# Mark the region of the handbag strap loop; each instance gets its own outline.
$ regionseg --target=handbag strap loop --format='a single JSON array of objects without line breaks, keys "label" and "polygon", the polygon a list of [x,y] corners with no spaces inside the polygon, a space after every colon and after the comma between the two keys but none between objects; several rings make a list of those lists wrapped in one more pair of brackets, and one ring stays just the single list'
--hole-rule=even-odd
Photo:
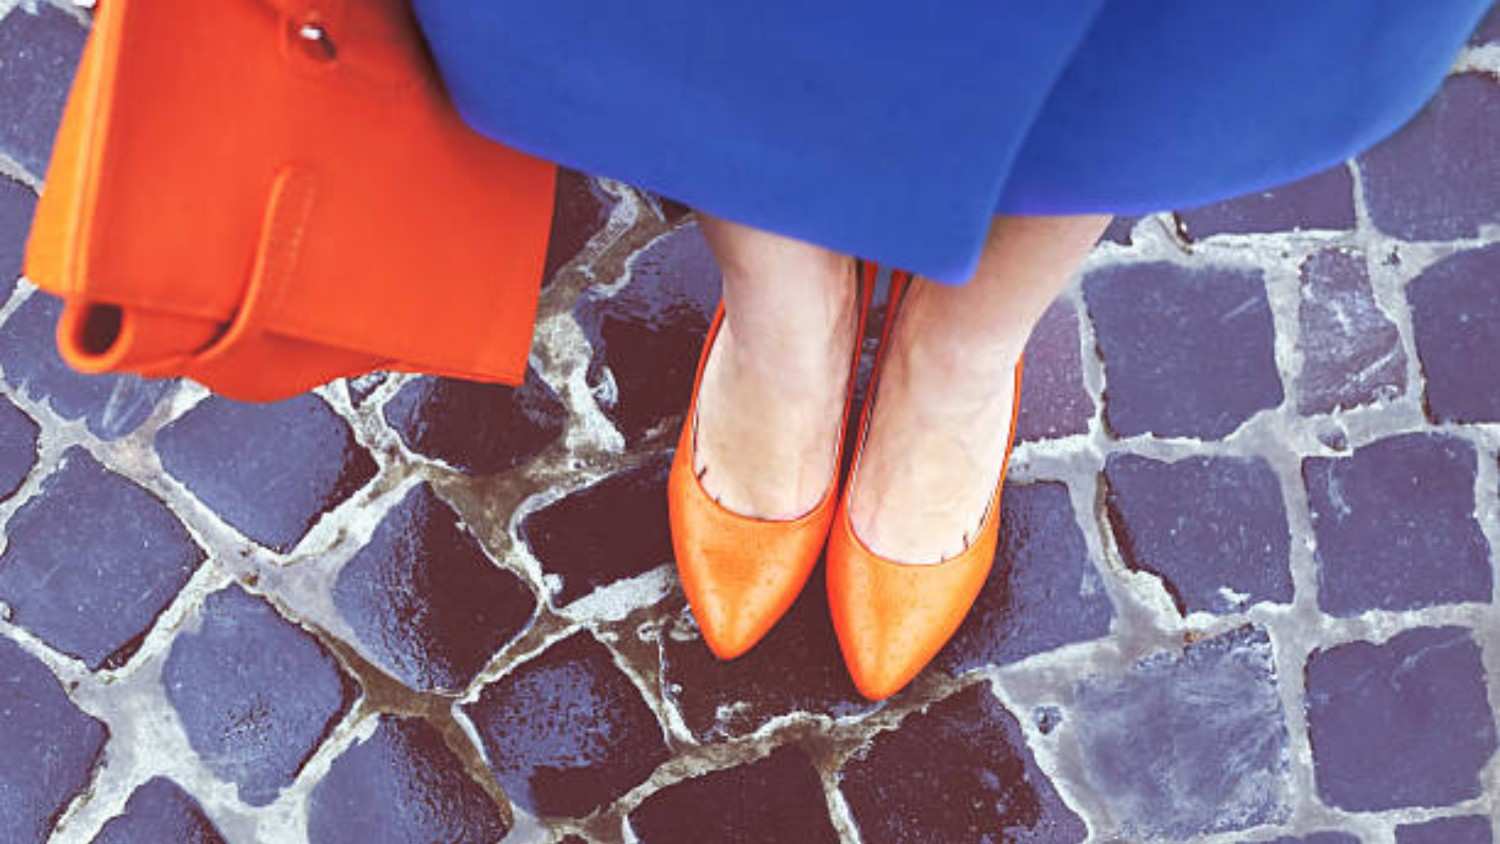
[{"label": "handbag strap loop", "polygon": [[317,197],[316,179],[308,168],[285,164],[273,179],[252,269],[240,307],[222,335],[195,356],[198,364],[208,364],[232,351],[235,347],[256,337],[274,318],[281,302],[295,276]]}]

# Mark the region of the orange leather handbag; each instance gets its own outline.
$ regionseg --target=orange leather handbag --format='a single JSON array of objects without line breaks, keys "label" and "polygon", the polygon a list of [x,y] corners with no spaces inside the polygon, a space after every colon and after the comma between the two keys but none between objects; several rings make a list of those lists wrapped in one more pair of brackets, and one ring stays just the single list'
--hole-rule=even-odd
[{"label": "orange leather handbag", "polygon": [[405,0],[102,0],[66,108],[28,246],[25,271],[33,283],[67,300],[56,334],[61,355],[76,370],[190,377],[227,396],[260,402],[285,398],[334,378],[384,368],[516,384],[524,377],[552,212],[555,166],[486,140],[466,127],[448,102]]}]

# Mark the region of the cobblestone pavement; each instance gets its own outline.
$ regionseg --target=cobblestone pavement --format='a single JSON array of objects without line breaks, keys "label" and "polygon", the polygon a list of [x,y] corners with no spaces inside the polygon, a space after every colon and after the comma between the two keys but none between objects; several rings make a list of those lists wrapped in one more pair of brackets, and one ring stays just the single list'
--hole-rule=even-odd
[{"label": "cobblestone pavement", "polygon": [[787,619],[746,659],[720,665],[703,648],[673,577],[663,498],[668,459],[719,282],[691,216],[622,185],[565,174],[530,378],[519,390],[408,376],[367,375],[276,406],[236,405],[190,384],[74,376],[51,351],[56,302],[14,278],[55,120],[85,33],[86,15],[42,3],[37,15],[0,0],[0,422],[0,839],[6,842],[763,841],[790,842],[1492,842],[1500,806],[1495,713],[1500,700],[1500,364],[1500,18],[1492,16],[1425,113],[1377,150],[1291,187],[1199,210],[1117,222],[1033,339],[997,571],[956,640],[912,687],[880,707],[857,697],[838,660],[818,575]]}]

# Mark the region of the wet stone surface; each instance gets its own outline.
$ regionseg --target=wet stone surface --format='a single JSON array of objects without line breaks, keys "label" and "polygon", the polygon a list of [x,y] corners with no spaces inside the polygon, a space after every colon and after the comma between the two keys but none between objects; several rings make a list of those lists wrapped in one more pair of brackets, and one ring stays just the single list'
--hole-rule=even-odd
[{"label": "wet stone surface", "polygon": [[1082,283],[1089,314],[1093,320],[1105,371],[1105,418],[1110,430],[1123,437],[1152,433],[1160,437],[1223,438],[1256,412],[1281,404],[1283,393],[1273,354],[1273,327],[1267,294],[1259,272],[1215,267],[1189,268],[1163,262],[1107,266],[1087,274]]},{"label": "wet stone surface", "polygon": [[200,804],[176,783],[165,777],[157,776],[133,791],[122,813],[106,822],[92,844],[143,844],[147,842],[172,842],[176,844],[225,844],[226,840],[204,812]]},{"label": "wet stone surface", "polygon": [[193,749],[216,776],[236,785],[240,799],[253,807],[270,804],[293,779],[355,699],[356,688],[329,653],[307,632],[284,619],[265,601],[233,586],[209,596],[204,602],[198,629],[180,633],[170,649],[162,674],[162,684]]},{"label": "wet stone surface", "polygon": [[779,844],[796,841],[800,844],[831,844],[840,841],[831,822],[821,780],[808,757],[793,745],[779,749],[761,760],[691,778],[656,792],[628,816],[631,826],[641,844],[696,844],[707,841],[741,844]]},{"label": "wet stone surface", "polygon": [[1414,806],[1441,806],[1481,795],[1479,773],[1496,750],[1495,714],[1489,708],[1479,649],[1464,627],[1408,629],[1380,645],[1359,641],[1312,652],[1306,667],[1306,714],[1318,795],[1326,804],[1351,811],[1374,811]]},{"label": "wet stone surface", "polygon": [[1076,642],[1101,638],[1108,634],[1114,612],[1077,521],[1066,485],[1054,482],[1024,484],[1008,483],[1001,498],[1000,536],[993,570],[973,608],[954,638],[939,655],[935,663],[951,673],[960,673],[987,665],[1003,665]]},{"label": "wet stone surface", "polygon": [[36,196],[29,187],[0,174],[0,296],[7,296],[14,288],[14,281],[21,275],[25,245],[30,228],[36,202]]},{"label": "wet stone surface", "polygon": [[1188,457],[1169,463],[1131,454],[1112,453],[1105,463],[1106,508],[1116,541],[1127,567],[1159,576],[1180,612],[1234,613],[1260,602],[1290,603],[1293,596],[1290,562],[1290,533],[1278,478],[1264,458]]},{"label": "wet stone surface", "polygon": [[76,708],[44,664],[9,640],[0,637],[0,757],[6,761],[0,767],[0,818],[4,818],[6,834],[18,844],[47,842],[54,820],[89,782],[109,734],[106,725]]},{"label": "wet stone surface", "polygon": [[1308,495],[1316,546],[1320,608],[1335,616],[1351,616],[1371,609],[1400,610],[1467,601],[1490,601],[1492,593],[1491,551],[1475,517],[1474,489],[1477,458],[1474,446],[1462,439],[1441,433],[1417,433],[1392,436],[1355,450],[1349,457],[1304,459],[1302,472]]},{"label": "wet stone surface", "polygon": [[709,742],[749,735],[776,718],[800,712],[830,718],[851,718],[875,709],[854,687],[841,660],[828,609],[821,565],[807,583],[794,605],[758,645],[744,655],[726,663],[715,658],[699,636],[689,610],[679,600],[677,613],[660,636],[664,698],[677,708],[697,740]]},{"label": "wet stone surface", "polygon": [[595,235],[602,230],[616,201],[603,190],[595,179],[573,170],[560,167],[557,172],[553,215],[542,277],[544,285],[550,284],[560,268],[575,258]]},{"label": "wet stone surface", "polygon": [[93,435],[106,440],[118,439],[138,430],[161,401],[176,390],[176,381],[144,379],[131,375],[90,376],[79,374],[68,368],[58,355],[55,344],[55,327],[62,310],[61,301],[48,294],[37,292],[26,299],[0,328],[0,364],[6,383],[29,399],[45,403],[60,417],[70,420],[82,420]]},{"label": "wet stone surface", "polygon": [[1271,642],[1263,629],[1248,626],[1185,646],[1180,652],[1164,651],[1142,660],[1120,676],[1090,678],[1078,684],[1073,719],[1083,753],[1084,776],[1107,804],[1127,840],[1157,837],[1184,839],[1285,821],[1290,814],[1288,735],[1275,672]]},{"label": "wet stone surface", "polygon": [[1035,761],[1016,718],[995,699],[985,683],[978,683],[905,719],[899,728],[873,736],[868,747],[845,764],[838,782],[864,841],[899,844],[939,841],[985,841],[998,832],[1001,840],[1021,844],[1080,842],[1088,836],[1084,823],[1065,803]]},{"label": "wet stone surface", "polygon": [[1302,300],[1298,311],[1299,345],[1304,360],[1297,381],[1298,409],[1305,414],[1324,413],[1396,397],[1405,391],[1407,360],[1395,323],[1378,306],[1373,295],[1363,254],[1352,250],[1328,249],[1309,257],[1301,267]]},{"label": "wet stone surface", "polygon": [[383,406],[384,417],[410,451],[444,462],[469,475],[486,475],[510,469],[533,457],[557,439],[565,425],[566,412],[555,392],[530,368],[522,385],[516,388],[446,378],[422,377],[410,380]]},{"label": "wet stone surface", "polygon": [[308,840],[314,844],[342,844],[454,842],[489,844],[504,837],[508,828],[497,807],[483,788],[464,771],[462,763],[446,746],[441,735],[425,721],[384,716],[371,737],[357,742],[334,761],[328,773],[311,792],[308,819]]},{"label": "wet stone surface", "polygon": [[0,397],[0,501],[10,498],[20,488],[36,462],[40,426],[8,400]]},{"label": "wet stone surface", "polygon": [[540,816],[583,816],[612,801],[645,780],[670,755],[659,723],[630,679],[617,667],[608,651],[584,631],[552,645],[484,688],[476,700],[461,707],[478,732],[496,779],[515,803]]},{"label": "wet stone surface", "polygon": [[1139,222],[1139,218],[1117,216],[1112,218],[1101,237],[1101,241],[1108,241],[1125,246],[1133,244],[1133,232],[1135,225]]},{"label": "wet stone surface", "polygon": [[1459,253],[1430,266],[1407,286],[1418,355],[1426,381],[1425,403],[1429,416],[1436,422],[1500,422],[1500,368],[1474,364],[1491,358],[1500,344],[1500,244]]},{"label": "wet stone surface", "polygon": [[225,521],[251,539],[281,553],[289,553],[318,520],[371,479],[377,470],[373,459],[355,441],[347,423],[315,395],[309,394],[267,406],[248,404],[211,396],[160,431],[155,442],[163,467]]},{"label": "wet stone surface", "polygon": [[1492,8],[1488,14],[1480,22],[1471,38],[1471,44],[1482,44],[1500,42],[1500,8]]},{"label": "wet stone surface", "polygon": [[642,465],[616,473],[527,515],[520,523],[520,534],[546,573],[561,578],[561,585],[553,594],[553,600],[560,607],[619,580],[637,576],[672,562],[673,554],[668,526],[666,488],[671,462],[671,454],[655,456]]},{"label": "wet stone surface", "polygon": [[373,393],[383,385],[390,376],[388,372],[370,372],[356,377],[345,379],[344,383],[349,396],[351,405],[357,408],[363,406]]},{"label": "wet stone surface", "polygon": [[33,633],[56,650],[82,660],[91,669],[123,665],[140,645],[140,640],[206,558],[203,551],[159,499],[127,479],[105,469],[81,448],[75,446],[62,457],[59,469],[44,481],[38,495],[21,506],[6,525],[6,548],[0,559],[0,600],[11,608],[10,621]]},{"label": "wet stone surface", "polygon": [[1473,72],[1450,76],[1437,95],[1409,124],[1360,158],[1363,187],[1371,218],[1379,231],[1397,238],[1415,241],[1473,237],[1483,225],[1500,222],[1500,149],[1485,140],[1500,134],[1500,84],[1491,75]]},{"label": "wet stone surface", "polygon": [[1360,844],[1359,837],[1349,833],[1333,831],[1321,831],[1298,837],[1294,836],[1287,836],[1249,842],[1246,844]]},{"label": "wet stone surface", "polygon": [[1493,844],[1492,826],[1489,818],[1482,816],[1458,816],[1435,819],[1424,823],[1397,825],[1396,830],[1396,844]]},{"label": "wet stone surface", "polygon": [[1084,387],[1077,307],[1068,299],[1059,299],[1046,311],[1034,331],[1025,350],[1021,405],[1016,432],[1018,441],[1038,440],[1087,433],[1089,420],[1094,416],[1094,403]]},{"label": "wet stone surface", "polygon": [[54,134],[60,119],[75,67],[82,52],[86,31],[75,19],[58,9],[43,3],[31,7],[36,13],[7,14],[0,18],[0,53],[5,59],[0,65],[0,149],[38,178],[43,176],[49,159]]},{"label": "wet stone surface", "polygon": [[634,257],[628,267],[630,279],[615,293],[596,291],[582,298],[573,313],[594,349],[589,379],[607,416],[617,425],[629,444],[635,444],[670,418],[680,417],[689,398],[701,347],[720,295],[720,276],[708,246],[696,225],[685,225],[663,236]]},{"label": "wet stone surface", "polygon": [[1348,230],[1354,228],[1356,222],[1353,198],[1353,180],[1349,169],[1342,164],[1291,184],[1258,192],[1234,199],[1178,213],[1181,228],[1192,241],[1220,234],[1243,234],[1290,231],[1302,229]]},{"label": "wet stone surface", "polygon": [[460,524],[457,515],[424,484],[413,488],[383,518],[367,544],[342,568],[334,587],[334,602],[341,616],[350,624],[362,646],[380,666],[413,689],[455,692],[463,690],[490,658],[527,626],[536,608],[535,596],[518,576],[497,566],[483,551],[476,539]]},{"label": "wet stone surface", "polygon": [[[1494,839],[1496,747],[1496,483],[1500,382],[1500,145],[1500,12],[1491,12],[1433,104],[1390,141],[1310,179],[1214,204],[1111,221],[1079,282],[1047,310],[1032,337],[994,571],[953,641],[908,689],[877,705],[852,688],[832,627],[820,572],[758,648],[727,664],[708,653],[674,579],[664,483],[703,340],[720,295],[720,274],[689,208],[639,188],[560,169],[548,251],[533,368],[519,388],[375,371],[276,406],[207,399],[189,383],[72,373],[54,349],[60,301],[17,280],[50,142],[90,13],[60,0],[0,0],[0,658],[0,842],[448,842],[558,844],[695,841],[1006,842],[1466,843]],[[854,400],[862,401],[884,314],[882,285],[864,339]]]}]

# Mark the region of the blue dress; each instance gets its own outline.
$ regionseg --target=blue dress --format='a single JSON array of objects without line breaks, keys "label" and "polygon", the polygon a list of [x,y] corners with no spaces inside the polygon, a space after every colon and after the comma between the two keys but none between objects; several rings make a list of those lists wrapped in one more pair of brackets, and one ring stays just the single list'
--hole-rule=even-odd
[{"label": "blue dress", "polygon": [[1407,121],[1434,92],[1490,0],[1066,0],[955,0],[925,4],[916,0],[415,0],[414,7],[457,108],[476,129],[500,141],[567,166],[631,182],[714,214],[957,284],[971,276],[993,214],[1139,213],[1201,204],[1295,180],[1361,152]]}]

